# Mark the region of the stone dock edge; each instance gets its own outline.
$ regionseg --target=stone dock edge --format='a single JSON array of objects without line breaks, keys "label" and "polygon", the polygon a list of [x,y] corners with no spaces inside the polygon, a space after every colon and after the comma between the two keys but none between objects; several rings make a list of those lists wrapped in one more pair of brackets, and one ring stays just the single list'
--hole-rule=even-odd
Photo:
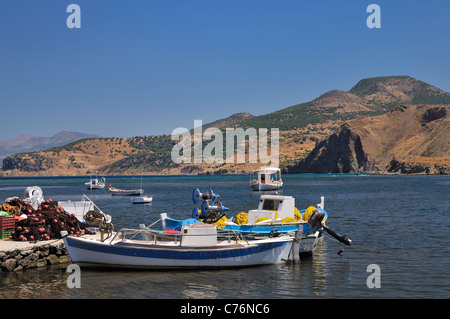
[{"label": "stone dock edge", "polygon": [[[48,265],[71,263],[71,259],[64,244],[63,239],[54,239],[54,240],[31,242],[24,242],[8,240],[0,240],[0,272],[18,272],[26,269],[44,267]],[[84,237],[95,237],[95,235],[88,235]]]}]

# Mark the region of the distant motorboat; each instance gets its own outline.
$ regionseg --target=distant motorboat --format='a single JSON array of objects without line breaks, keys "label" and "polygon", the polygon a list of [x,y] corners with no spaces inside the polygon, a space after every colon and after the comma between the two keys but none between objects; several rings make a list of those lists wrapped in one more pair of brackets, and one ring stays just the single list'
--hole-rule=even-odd
[{"label": "distant motorboat", "polygon": [[111,193],[111,195],[116,196],[137,196],[141,195],[144,191],[143,189],[136,189],[126,190],[120,189],[110,186],[108,188]]},{"label": "distant motorboat", "polygon": [[140,204],[151,203],[152,201],[152,196],[142,196],[138,197],[134,197],[129,200],[134,204]]},{"label": "distant motorboat", "polygon": [[281,172],[280,168],[272,167],[266,167],[264,166],[259,169],[252,171],[251,175],[250,186],[253,190],[257,191],[276,190],[281,189],[283,185],[283,182],[281,178]]},{"label": "distant motorboat", "polygon": [[[106,185],[106,181],[104,177],[103,176],[99,182],[97,175],[94,179],[94,177],[91,177],[90,181],[85,183],[86,186],[88,190],[97,189],[104,189]],[[98,171],[94,171],[93,173],[98,173]]]}]

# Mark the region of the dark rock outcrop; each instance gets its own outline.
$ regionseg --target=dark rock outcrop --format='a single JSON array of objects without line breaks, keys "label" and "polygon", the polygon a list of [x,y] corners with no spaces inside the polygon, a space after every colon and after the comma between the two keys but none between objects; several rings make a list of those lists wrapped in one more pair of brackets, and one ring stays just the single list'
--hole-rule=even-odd
[{"label": "dark rock outcrop", "polygon": [[450,175],[450,167],[441,164],[435,163],[422,163],[408,162],[400,160],[393,158],[389,164],[387,165],[386,170],[388,173],[409,174],[423,174],[446,175]]},{"label": "dark rock outcrop", "polygon": [[422,123],[428,123],[434,121],[438,119],[443,118],[447,115],[447,109],[444,107],[434,107],[425,111],[422,117]]},{"label": "dark rock outcrop", "polygon": [[328,138],[318,143],[311,153],[306,158],[295,165],[286,167],[285,172],[290,173],[356,173],[366,171],[373,171],[375,162],[373,158],[364,151],[359,135],[353,132],[347,124],[343,124],[337,132],[333,134]]}]

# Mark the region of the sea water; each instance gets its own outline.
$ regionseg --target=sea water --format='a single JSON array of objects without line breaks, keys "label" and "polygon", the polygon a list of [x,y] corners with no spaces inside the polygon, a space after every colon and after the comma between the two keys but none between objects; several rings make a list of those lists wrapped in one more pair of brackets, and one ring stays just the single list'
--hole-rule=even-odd
[{"label": "sea water", "polygon": [[[131,271],[81,269],[81,288],[68,288],[67,283],[68,273],[65,265],[23,270],[19,273],[0,272],[0,298],[168,298],[229,299],[363,298],[450,298],[449,244],[450,176],[378,176],[356,175],[283,175],[284,187],[280,194],[295,196],[297,208],[302,209],[319,203],[321,195],[325,197],[325,209],[328,214],[327,226],[340,234],[347,234],[352,241],[352,246],[343,246],[325,233],[312,258],[302,260],[300,264],[284,264],[235,269],[174,271]],[[231,209],[226,213],[229,218],[240,212],[257,208],[259,196],[264,193],[251,191],[248,176],[199,176],[107,177],[107,182],[118,188],[141,188],[141,182],[146,195],[154,196],[152,204],[132,205],[129,197],[111,196],[107,190],[87,190],[84,185],[88,177],[52,178],[0,178],[0,201],[12,196],[22,197],[26,186],[40,186],[46,199],[79,201],[84,193],[111,217],[116,230],[125,227],[137,228],[141,224],[149,225],[159,219],[160,212],[174,218],[190,218],[194,205],[191,198],[192,190],[197,187],[204,193],[210,188],[220,195],[223,204]],[[373,275],[371,265],[378,266],[378,288],[370,286],[368,278]],[[341,247],[345,250],[338,255]]]}]

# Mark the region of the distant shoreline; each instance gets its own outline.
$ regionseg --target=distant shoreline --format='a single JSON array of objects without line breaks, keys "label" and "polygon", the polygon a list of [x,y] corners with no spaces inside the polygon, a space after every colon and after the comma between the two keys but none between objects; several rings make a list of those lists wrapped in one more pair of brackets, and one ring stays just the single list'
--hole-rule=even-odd
[{"label": "distant shoreline", "polygon": [[[396,172],[391,173],[387,172],[375,172],[373,173],[284,173],[283,176],[307,175],[310,176],[316,175],[317,176],[329,176],[333,175],[344,176],[414,176],[447,176],[450,174],[438,174],[416,173],[400,173]],[[209,177],[232,176],[247,176],[250,174],[149,174],[135,175],[137,174],[129,175],[105,175],[99,174],[98,176],[109,178],[139,178],[168,177],[204,177],[211,176]],[[0,176],[0,180],[29,179],[68,179],[72,178],[77,179],[88,179],[92,177],[92,175],[61,175],[53,176],[49,175],[43,176],[25,176],[21,175],[19,176]]]}]

